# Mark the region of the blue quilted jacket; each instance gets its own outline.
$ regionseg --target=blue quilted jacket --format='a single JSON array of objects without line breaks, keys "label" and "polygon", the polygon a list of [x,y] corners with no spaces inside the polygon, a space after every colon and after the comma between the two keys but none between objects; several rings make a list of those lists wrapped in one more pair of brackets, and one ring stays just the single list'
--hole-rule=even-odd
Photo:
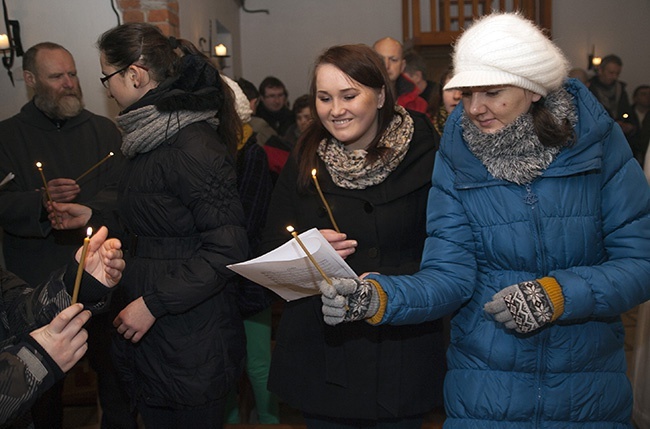
[{"label": "blue quilted jacket", "polygon": [[[526,187],[495,179],[468,149],[460,127],[460,107],[449,118],[435,165],[428,206],[427,237],[420,272],[412,276],[369,276],[378,280],[389,297],[382,323],[401,324],[433,319],[454,312],[448,356],[449,369],[445,382],[446,428],[630,428],[632,397],[623,347],[624,331],[619,315],[650,298],[650,191],[638,163],[634,160],[623,133],[584,86],[571,79],[565,87],[574,97],[579,117],[576,144],[562,150],[543,175]],[[556,322],[528,335],[518,334],[493,321],[483,308],[495,293],[511,284],[551,275],[560,283],[565,299],[565,312]]]}]

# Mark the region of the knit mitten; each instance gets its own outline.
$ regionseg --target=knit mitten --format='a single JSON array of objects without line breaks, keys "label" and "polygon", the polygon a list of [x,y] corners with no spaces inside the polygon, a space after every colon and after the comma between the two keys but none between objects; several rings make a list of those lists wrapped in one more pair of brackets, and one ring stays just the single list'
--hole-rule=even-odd
[{"label": "knit mitten", "polygon": [[324,317],[324,321],[329,325],[334,326],[340,323],[361,320],[370,318],[376,314],[380,304],[379,295],[375,287],[368,281],[349,278],[331,278],[332,285],[324,280],[320,281],[319,285],[322,295],[322,310]]},{"label": "knit mitten", "polygon": [[553,277],[545,277],[531,281],[526,281],[506,287],[494,295],[492,301],[485,304],[484,308],[486,312],[492,314],[497,322],[503,323],[505,327],[520,333],[530,333],[555,320],[561,316],[564,310],[564,298],[562,294],[561,287]]}]

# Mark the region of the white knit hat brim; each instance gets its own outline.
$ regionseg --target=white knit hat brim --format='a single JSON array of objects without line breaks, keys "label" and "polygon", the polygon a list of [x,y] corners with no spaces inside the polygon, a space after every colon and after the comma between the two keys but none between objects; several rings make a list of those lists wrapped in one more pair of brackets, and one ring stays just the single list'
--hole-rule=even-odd
[{"label": "white knit hat brim", "polygon": [[542,86],[523,77],[499,70],[476,70],[474,71],[464,71],[454,75],[450,81],[444,86],[444,90],[474,87],[501,86],[505,86],[510,85],[526,89],[543,96],[547,96],[547,90]]},{"label": "white knit hat brim", "polygon": [[544,96],[560,87],[568,74],[569,63],[563,53],[543,32],[536,24],[517,13],[495,13],[481,18],[463,32],[454,47],[453,62],[454,75],[444,89],[490,86],[512,85],[527,89]]}]

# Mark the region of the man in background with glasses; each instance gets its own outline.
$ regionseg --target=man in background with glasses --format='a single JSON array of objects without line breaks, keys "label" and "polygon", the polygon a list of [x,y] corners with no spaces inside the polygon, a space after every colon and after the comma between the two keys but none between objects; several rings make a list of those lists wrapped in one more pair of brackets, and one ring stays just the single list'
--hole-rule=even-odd
[{"label": "man in background with glasses", "polygon": [[268,76],[259,84],[259,91],[261,98],[261,102],[254,113],[257,116],[265,120],[280,136],[284,136],[291,125],[295,123],[295,118],[293,113],[288,106],[288,93],[285,84],[277,78],[272,76]]},{"label": "man in background with glasses", "polygon": [[[110,215],[115,207],[116,185],[121,169],[123,158],[120,151],[121,137],[119,130],[110,120],[85,110],[75,63],[71,53],[57,43],[43,42],[28,49],[23,58],[23,72],[24,80],[33,97],[17,115],[0,122],[0,176],[4,177],[11,172],[16,177],[0,189],[0,225],[4,230],[3,244],[6,268],[30,284],[38,284],[50,272],[64,264],[83,241],[86,234],[85,228],[77,230],[53,230],[47,217],[46,205],[50,199],[56,202],[78,202],[93,208],[93,217],[89,225],[96,229],[103,224],[111,224]],[[103,422],[101,427],[135,428],[135,421],[131,418],[126,397],[120,394],[119,385],[110,360],[108,349],[110,341],[107,329],[112,326],[111,312],[94,317],[89,325],[89,356],[92,367],[97,371]],[[63,420],[62,399],[63,382],[59,382],[32,410],[36,428],[60,428]],[[90,172],[86,172],[110,153],[115,154]],[[42,177],[36,166],[36,161],[42,164]]]}]

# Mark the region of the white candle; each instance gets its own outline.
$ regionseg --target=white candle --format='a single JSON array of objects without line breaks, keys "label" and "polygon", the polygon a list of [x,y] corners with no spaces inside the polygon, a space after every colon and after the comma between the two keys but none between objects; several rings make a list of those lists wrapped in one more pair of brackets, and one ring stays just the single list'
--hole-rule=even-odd
[{"label": "white candle", "polygon": [[225,45],[221,44],[220,44],[216,46],[215,47],[215,52],[217,56],[226,56],[227,54],[227,49]]},{"label": "white candle", "polygon": [[0,50],[8,50],[10,46],[9,41],[7,34],[0,34]]}]

